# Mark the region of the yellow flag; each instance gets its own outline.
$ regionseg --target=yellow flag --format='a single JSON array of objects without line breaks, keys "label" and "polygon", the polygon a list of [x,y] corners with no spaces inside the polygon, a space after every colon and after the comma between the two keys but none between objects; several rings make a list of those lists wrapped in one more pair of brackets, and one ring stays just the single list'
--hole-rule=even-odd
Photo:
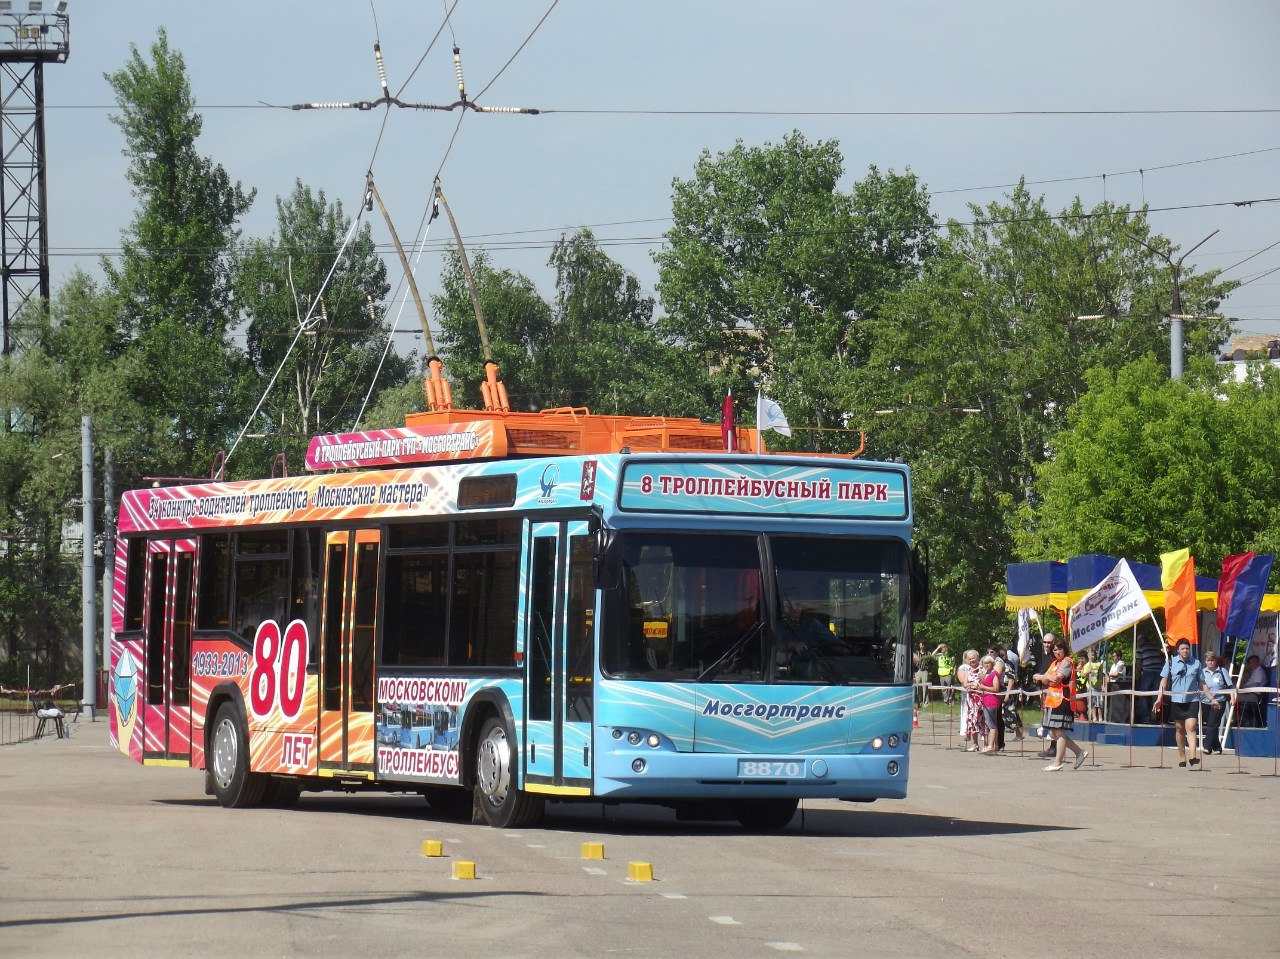
[{"label": "yellow flag", "polygon": [[1169,590],[1182,572],[1185,565],[1190,559],[1189,547],[1167,553],[1160,554],[1161,566],[1161,582],[1163,590]]}]

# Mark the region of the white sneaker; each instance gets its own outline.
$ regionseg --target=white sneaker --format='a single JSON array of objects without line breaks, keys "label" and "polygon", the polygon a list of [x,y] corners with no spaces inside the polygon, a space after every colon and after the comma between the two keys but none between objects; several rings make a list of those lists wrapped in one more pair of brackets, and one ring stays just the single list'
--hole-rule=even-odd
[{"label": "white sneaker", "polygon": [[1063,768],[1063,764],[1059,763],[1044,766],[1042,771],[1061,771]]}]

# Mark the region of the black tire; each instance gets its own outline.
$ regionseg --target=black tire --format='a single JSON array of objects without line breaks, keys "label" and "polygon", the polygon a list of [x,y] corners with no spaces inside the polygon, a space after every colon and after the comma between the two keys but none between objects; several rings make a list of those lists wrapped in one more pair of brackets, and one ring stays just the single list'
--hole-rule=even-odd
[{"label": "black tire", "polygon": [[297,781],[271,777],[265,787],[262,805],[272,808],[289,809],[296,807],[302,789]]},{"label": "black tire", "polygon": [[211,776],[214,795],[222,806],[230,808],[245,808],[261,805],[269,778],[264,774],[251,773],[249,769],[249,743],[246,724],[237,705],[230,700],[219,706],[209,739],[207,763]]},{"label": "black tire", "polygon": [[748,830],[762,832],[776,832],[785,829],[794,816],[798,806],[798,799],[792,798],[778,799],[740,800],[734,804],[734,813],[740,824]]},{"label": "black tire", "polygon": [[497,717],[490,717],[483,724],[475,753],[475,805],[479,806],[483,818],[490,826],[501,828],[520,828],[540,823],[546,806],[542,798],[525,792],[517,787],[516,752],[513,747],[514,737],[505,722]]}]

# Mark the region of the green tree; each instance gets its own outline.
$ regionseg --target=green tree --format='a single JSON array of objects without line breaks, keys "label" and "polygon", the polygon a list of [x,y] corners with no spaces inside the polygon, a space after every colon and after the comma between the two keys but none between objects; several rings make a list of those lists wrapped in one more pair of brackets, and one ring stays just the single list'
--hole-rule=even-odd
[{"label": "green tree", "polygon": [[913,174],[882,173],[873,166],[849,194],[839,191],[844,163],[836,142],[811,143],[795,132],[779,144],[748,148],[741,142],[714,157],[707,151],[700,156],[692,178],[673,182],[673,228],[667,233],[667,247],[655,256],[660,269],[659,292],[667,312],[662,329],[711,368],[717,395],[732,387],[739,395],[751,396],[763,380],[795,423],[838,429],[845,425],[851,386],[872,345],[874,324],[888,295],[916,276],[933,251],[935,224],[926,193]]},{"label": "green tree", "polygon": [[426,371],[420,371],[420,375],[413,376],[398,385],[387,387],[379,392],[376,399],[366,411],[357,425],[360,430],[381,429],[405,426],[405,418],[408,414],[423,412],[427,409],[424,381]]},{"label": "green tree", "polygon": [[[268,434],[268,442],[254,453],[237,454],[233,467],[239,474],[262,474],[270,454],[284,452],[290,465],[301,463],[310,435],[353,428],[371,382],[398,384],[408,375],[409,361],[386,348],[389,334],[378,312],[389,289],[385,265],[377,252],[367,223],[343,246],[352,226],[344,212],[340,201],[329,204],[323,191],[314,192],[299,181],[289,199],[277,199],[278,227],[275,237],[243,243],[236,273],[236,287],[247,321],[245,329],[246,351],[258,385],[275,381],[254,422],[255,432]],[[246,399],[256,405],[259,395]]]},{"label": "green tree", "polygon": [[120,264],[103,261],[108,283],[124,305],[121,337],[151,374],[139,385],[138,398],[167,428],[151,434],[156,444],[145,453],[155,473],[207,473],[214,450],[224,446],[240,415],[235,403],[238,380],[246,371],[227,335],[234,317],[230,256],[240,218],[249,208],[254,195],[231,181],[224,168],[196,151],[203,120],[196,110],[182,54],[170,48],[163,28],[145,60],[135,45],[125,67],[107,76],[121,111],[111,117],[124,134],[129,181],[140,204],[131,225],[123,234]]},{"label": "green tree", "polygon": [[[1087,387],[1090,369],[1115,369],[1146,353],[1168,358],[1167,334],[1159,324],[1169,305],[1169,278],[1142,244],[1167,248],[1168,240],[1151,236],[1143,214],[1105,204],[1086,212],[1078,201],[1057,217],[1021,186],[1004,202],[972,209],[972,223],[950,223],[937,255],[926,264],[923,275],[888,300],[881,314],[867,366],[852,404],[872,425],[869,454],[903,457],[914,469],[918,525],[933,547],[937,604],[925,631],[931,639],[958,641],[1005,627],[1000,601],[1005,565],[1013,554],[1019,506],[1035,502],[1036,469],[1049,457],[1053,441]],[[1183,281],[1184,308],[1211,313],[1230,287],[1209,276],[1190,276]],[[1214,352],[1226,331],[1220,323],[1197,323],[1193,353]]]},{"label": "green tree", "polygon": [[81,518],[81,415],[90,414],[94,420],[96,448],[110,447],[125,470],[138,467],[132,452],[148,425],[131,399],[137,376],[132,357],[114,357],[120,305],[115,297],[101,292],[85,274],[76,272],[59,291],[49,309],[30,308],[19,320],[23,352],[7,357],[0,371],[0,404],[9,411],[9,428],[0,434],[0,647],[12,664],[34,665],[33,680],[42,685],[72,678],[71,638],[79,635],[79,559],[77,547],[63,538]]},{"label": "green tree", "polygon": [[556,274],[556,290],[550,342],[544,351],[547,371],[547,405],[586,406],[598,413],[696,416],[704,411],[711,399],[707,377],[692,355],[661,340],[654,322],[654,301],[640,292],[639,281],[600,249],[591,230],[584,229],[557,242],[549,261]]},{"label": "green tree", "polygon": [[1280,455],[1273,441],[1275,417],[1280,414],[1280,378],[1273,369],[1242,384],[1220,384],[1211,368],[1183,381],[1171,381],[1163,365],[1150,355],[1116,372],[1098,368],[1088,374],[1089,390],[1069,416],[1069,426],[1053,441],[1053,456],[1038,467],[1039,499],[1034,508],[1024,507],[1018,541],[1020,554],[1037,558],[1097,552],[1155,563],[1162,552],[1189,546],[1203,572],[1211,573],[1224,556],[1249,549],[1274,550],[1280,527]]},{"label": "green tree", "polygon": [[[525,275],[493,269],[486,254],[476,256],[473,269],[495,359],[499,364],[513,410],[526,411],[567,406],[588,408],[597,413],[695,416],[706,411],[711,397],[704,368],[694,356],[663,341],[653,320],[654,300],[642,294],[637,279],[603,252],[588,229],[558,240],[548,261],[557,275],[554,301],[548,304]],[[441,294],[433,300],[442,328],[441,337],[453,377],[469,367],[477,372],[455,387],[455,405],[478,409],[482,350],[472,304],[456,254],[447,256]]]},{"label": "green tree", "polygon": [[[531,411],[542,408],[542,348],[550,341],[551,309],[530,279],[514,271],[495,269],[483,250],[470,259],[471,266],[484,316],[493,359],[498,364],[512,410]],[[484,379],[484,352],[471,299],[458,255],[454,252],[445,254],[440,292],[431,298],[440,323],[439,348],[447,376],[451,379],[454,407],[461,409],[483,409],[479,385]]]}]

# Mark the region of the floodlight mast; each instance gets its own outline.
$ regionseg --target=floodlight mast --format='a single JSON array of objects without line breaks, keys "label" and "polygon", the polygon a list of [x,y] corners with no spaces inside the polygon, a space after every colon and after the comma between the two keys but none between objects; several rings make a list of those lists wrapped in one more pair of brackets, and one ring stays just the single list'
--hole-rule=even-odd
[{"label": "floodlight mast", "polygon": [[7,356],[12,350],[10,325],[33,297],[50,298],[47,222],[43,64],[65,62],[69,55],[69,23],[66,0],[59,0],[53,13],[44,12],[44,0],[0,0],[0,154],[4,159],[5,176],[0,179],[0,309],[4,326],[0,354]]}]

